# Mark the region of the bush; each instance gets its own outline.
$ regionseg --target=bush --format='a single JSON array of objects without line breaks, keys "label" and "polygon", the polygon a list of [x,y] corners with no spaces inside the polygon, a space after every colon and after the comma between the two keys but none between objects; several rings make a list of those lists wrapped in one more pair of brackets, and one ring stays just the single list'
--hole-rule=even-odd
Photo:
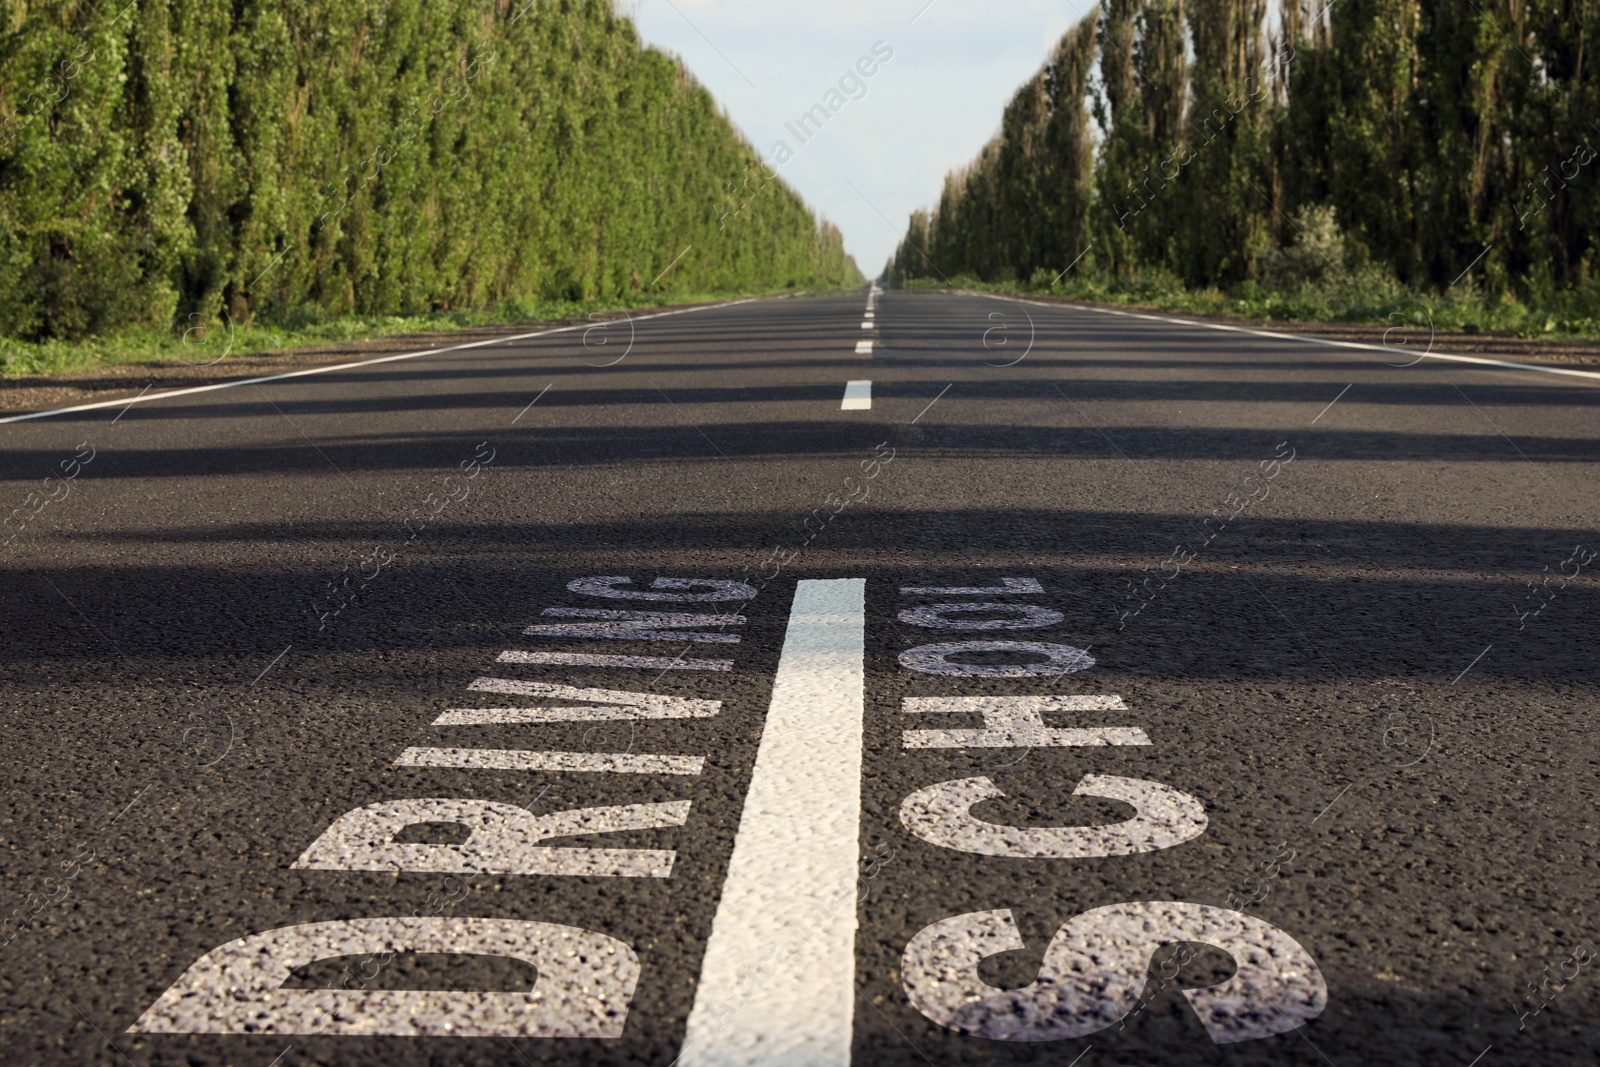
[{"label": "bush", "polygon": [[1289,246],[1269,248],[1259,259],[1258,272],[1262,282],[1271,289],[1287,293],[1296,291],[1303,286],[1320,284],[1330,277],[1345,274],[1352,258],[1344,235],[1338,224],[1336,209],[1329,205],[1305,205],[1296,212],[1293,222],[1294,235]]}]

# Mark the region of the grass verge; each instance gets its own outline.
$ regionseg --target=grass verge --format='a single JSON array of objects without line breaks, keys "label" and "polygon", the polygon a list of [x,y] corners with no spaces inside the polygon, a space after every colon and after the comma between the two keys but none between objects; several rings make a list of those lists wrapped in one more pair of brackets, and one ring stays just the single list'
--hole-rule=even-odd
[{"label": "grass verge", "polygon": [[229,357],[335,343],[349,343],[396,335],[444,332],[481,327],[580,319],[601,313],[734,299],[765,294],[743,293],[672,293],[628,300],[566,301],[523,301],[484,310],[439,312],[410,315],[330,315],[310,312],[283,323],[236,325],[226,319],[165,334],[144,327],[75,341],[25,342],[0,338],[0,377],[11,378],[68,373],[110,365],[169,362],[225,366]]},{"label": "grass verge", "polygon": [[959,288],[1019,295],[1049,295],[1100,304],[1273,322],[1365,324],[1380,328],[1431,327],[1435,332],[1570,341],[1600,341],[1600,297],[1566,293],[1541,306],[1530,306],[1512,298],[1487,296],[1469,283],[1459,283],[1443,294],[1413,291],[1399,285],[1384,271],[1366,268],[1283,292],[1248,281],[1227,292],[1217,289],[1189,290],[1169,274],[1149,273],[1118,280],[1090,276],[1068,279],[1053,284],[1050,276],[1042,273],[1027,282],[1013,280],[983,281],[966,274],[947,279],[916,279],[901,284],[910,290]]}]

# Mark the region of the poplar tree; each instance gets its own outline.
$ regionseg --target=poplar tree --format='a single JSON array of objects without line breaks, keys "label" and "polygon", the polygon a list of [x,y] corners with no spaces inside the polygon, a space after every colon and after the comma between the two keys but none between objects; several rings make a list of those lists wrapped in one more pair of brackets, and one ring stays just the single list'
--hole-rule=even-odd
[{"label": "poplar tree", "polygon": [[1076,263],[1088,249],[1091,240],[1088,223],[1093,193],[1093,153],[1087,97],[1088,81],[1096,55],[1096,39],[1092,22],[1086,19],[1073,27],[1062,37],[1047,68],[1050,112],[1040,183],[1037,265],[1057,275]]},{"label": "poplar tree", "polygon": [[642,46],[632,25],[603,0],[92,0],[45,5],[0,0],[0,336],[68,339],[135,325],[164,331],[253,318],[467,309],[538,298],[621,298],[643,293],[853,285],[861,280],[836,227],[818,222],[791,187],[776,177],[678,61]]},{"label": "poplar tree", "polygon": [[[1065,36],[1042,68],[1007,104],[998,133],[973,162],[949,176],[936,211],[917,214],[890,266],[898,280],[966,273],[988,280],[1059,272],[1090,248],[1078,269],[1124,283],[1149,281],[1148,272],[1173,272],[1190,288],[1231,288],[1262,278],[1290,287],[1328,276],[1347,284],[1366,263],[1418,289],[1526,299],[1573,316],[1600,316],[1595,268],[1600,231],[1600,67],[1596,62],[1600,0],[1487,0],[1461,5],[1404,0],[1283,0],[1274,30],[1267,27],[1265,0],[1109,0]],[[1338,259],[1284,272],[1285,247],[1340,249]],[[1091,112],[1101,134],[1092,148],[1086,125]],[[1300,235],[1300,219],[1315,220],[1316,234]]]}]

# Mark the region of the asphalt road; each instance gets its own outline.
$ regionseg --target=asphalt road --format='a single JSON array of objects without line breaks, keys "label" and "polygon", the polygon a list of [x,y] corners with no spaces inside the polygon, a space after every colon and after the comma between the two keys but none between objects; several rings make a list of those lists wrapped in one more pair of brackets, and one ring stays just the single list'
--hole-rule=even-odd
[{"label": "asphalt road", "polygon": [[750,302],[0,426],[0,543],[5,802],[0,828],[0,1062],[8,1064],[533,1064],[1588,1065],[1600,1060],[1596,698],[1600,691],[1600,380],[1352,349],[983,297],[886,292],[864,329],[865,292]]}]

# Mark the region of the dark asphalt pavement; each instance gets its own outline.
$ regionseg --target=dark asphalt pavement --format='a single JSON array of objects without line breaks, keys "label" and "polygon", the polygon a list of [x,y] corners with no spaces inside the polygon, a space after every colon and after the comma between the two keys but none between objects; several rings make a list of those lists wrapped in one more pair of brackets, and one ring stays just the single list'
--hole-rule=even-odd
[{"label": "dark asphalt pavement", "polygon": [[[478,348],[0,426],[0,701],[6,790],[0,836],[0,1063],[41,1065],[802,1064],[1591,1065],[1600,1061],[1600,743],[1600,380],[1323,346],[991,297],[884,293],[864,330],[865,292],[745,302]],[[850,381],[871,381],[869,410],[840,409]],[[763,724],[795,708],[796,735]],[[799,940],[762,940],[771,919]]]}]

